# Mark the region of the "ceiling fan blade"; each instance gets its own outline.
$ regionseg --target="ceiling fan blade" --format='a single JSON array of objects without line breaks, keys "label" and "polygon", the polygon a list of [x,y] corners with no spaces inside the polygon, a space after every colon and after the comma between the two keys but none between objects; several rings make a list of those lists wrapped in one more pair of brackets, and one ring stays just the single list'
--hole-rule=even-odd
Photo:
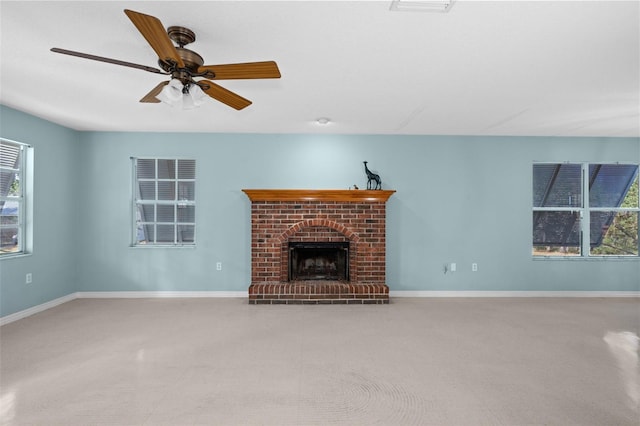
[{"label": "ceiling fan blade", "polygon": [[104,62],[113,64],[118,65],[130,67],[143,70],[150,72],[161,74],[168,75],[168,74],[156,68],[124,61],[103,57],[69,50],[57,48],[50,48],[52,52],[64,54],[72,56]]},{"label": "ceiling fan blade", "polygon": [[252,79],[275,78],[280,78],[281,74],[275,61],[265,61],[263,62],[258,62],[231,64],[219,65],[206,65],[198,68],[198,73],[204,73],[208,71],[213,72],[215,76],[213,77],[209,77],[217,80],[232,79]]},{"label": "ceiling fan blade", "polygon": [[166,81],[162,82],[155,87],[146,95],[138,102],[145,103],[160,103],[161,101],[155,97],[161,92],[161,90],[170,82]]},{"label": "ceiling fan blade", "polygon": [[206,93],[211,97],[237,110],[240,110],[252,104],[252,102],[208,80],[199,80],[197,83],[205,93]]},{"label": "ceiling fan blade", "polygon": [[151,46],[157,54],[160,59],[166,62],[172,62],[177,64],[181,68],[185,67],[184,63],[170,39],[166,30],[158,18],[130,10],[126,9],[124,11],[133,23]]}]

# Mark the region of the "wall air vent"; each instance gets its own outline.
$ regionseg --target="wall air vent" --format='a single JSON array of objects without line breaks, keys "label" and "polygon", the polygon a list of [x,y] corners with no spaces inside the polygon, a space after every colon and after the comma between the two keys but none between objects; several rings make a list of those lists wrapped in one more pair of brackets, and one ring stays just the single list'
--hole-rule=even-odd
[{"label": "wall air vent", "polygon": [[391,11],[423,12],[438,12],[445,13],[449,11],[456,0],[392,0],[390,7]]}]

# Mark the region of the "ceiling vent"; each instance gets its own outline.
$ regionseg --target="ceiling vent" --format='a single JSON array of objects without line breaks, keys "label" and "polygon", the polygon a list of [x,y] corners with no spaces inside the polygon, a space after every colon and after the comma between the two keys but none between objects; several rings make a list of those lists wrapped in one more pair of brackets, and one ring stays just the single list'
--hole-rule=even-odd
[{"label": "ceiling vent", "polygon": [[423,12],[438,12],[445,13],[449,11],[456,0],[392,0],[390,7],[391,11]]}]

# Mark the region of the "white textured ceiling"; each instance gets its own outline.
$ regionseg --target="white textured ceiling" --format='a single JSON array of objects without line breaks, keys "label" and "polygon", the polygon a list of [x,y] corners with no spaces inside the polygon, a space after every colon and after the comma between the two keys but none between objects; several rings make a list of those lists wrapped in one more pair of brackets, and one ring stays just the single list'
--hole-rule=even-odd
[{"label": "white textured ceiling", "polygon": [[[296,133],[579,136],[640,136],[640,1],[457,1],[448,13],[401,12],[389,11],[390,1],[154,1],[120,2],[0,1],[0,103],[78,130],[274,133]],[[277,80],[225,80],[221,85],[254,102],[241,112],[210,99],[198,110],[177,110],[163,104],[139,104],[139,99],[167,77],[139,70],[52,53],[49,48],[56,47],[157,67],[155,53],[125,15],[125,7],[158,17],[165,26],[180,25],[193,29],[198,39],[188,47],[203,56],[206,64],[276,60],[283,76]],[[324,127],[314,122],[321,116],[332,120]]]}]

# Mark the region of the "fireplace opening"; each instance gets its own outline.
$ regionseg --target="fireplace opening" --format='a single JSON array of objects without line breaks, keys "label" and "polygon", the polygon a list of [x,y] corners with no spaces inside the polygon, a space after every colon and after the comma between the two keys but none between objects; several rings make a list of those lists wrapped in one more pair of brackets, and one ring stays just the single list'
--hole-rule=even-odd
[{"label": "fireplace opening", "polygon": [[322,280],[349,281],[349,242],[289,242],[289,281],[302,280]]}]

